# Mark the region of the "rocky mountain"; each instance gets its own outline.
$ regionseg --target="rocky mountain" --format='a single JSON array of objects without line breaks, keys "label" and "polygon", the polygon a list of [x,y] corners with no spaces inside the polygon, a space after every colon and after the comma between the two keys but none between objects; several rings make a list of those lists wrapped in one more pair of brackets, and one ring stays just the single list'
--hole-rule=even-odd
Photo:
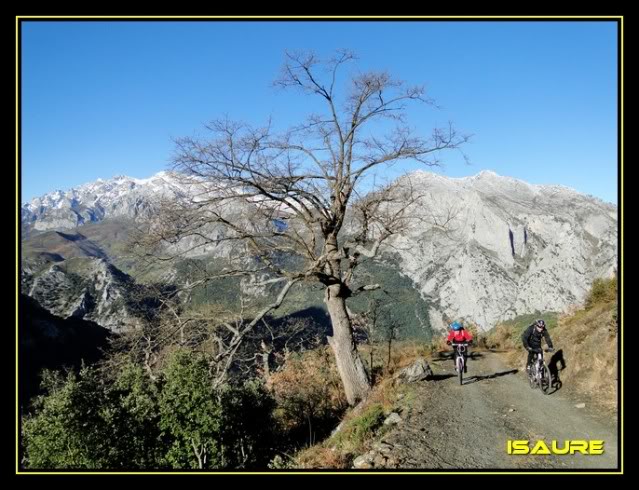
[{"label": "rocky mountain", "polygon": [[39,262],[31,261],[23,263],[22,274],[22,292],[35,300],[44,308],[56,316],[64,319],[75,318],[93,322],[112,331],[117,332],[133,328],[139,324],[138,312],[141,307],[140,302],[144,301],[140,288],[129,276],[118,269],[103,258],[95,257],[76,257],[65,260],[57,260],[52,263],[47,261]]},{"label": "rocky mountain", "polygon": [[428,172],[416,172],[409,176],[411,184],[426,197],[414,212],[423,219],[406,234],[395,239],[394,245],[401,258],[400,268],[414,281],[430,305],[431,326],[442,328],[448,318],[463,318],[474,322],[484,329],[489,329],[498,322],[536,311],[562,311],[583,301],[594,278],[611,276],[617,268],[617,207],[562,186],[533,185],[484,170],[476,176],[454,179]]},{"label": "rocky mountain", "polygon": [[118,176],[108,180],[99,180],[65,191],[58,190],[32,200],[22,206],[21,213],[22,223],[36,230],[52,230],[71,229],[89,223],[99,222],[107,218],[115,218],[119,217],[134,218],[146,216],[153,210],[154,202],[158,197],[178,196],[189,191],[169,172],[161,172],[148,179],[137,179],[124,176]]},{"label": "rocky mountain", "polygon": [[[428,306],[428,314],[415,322],[435,329],[444,328],[448,319],[463,318],[487,330],[501,321],[537,311],[560,311],[582,302],[593,278],[612,275],[617,265],[617,207],[562,186],[533,185],[486,170],[472,177],[450,178],[429,172],[415,172],[404,177],[423,198],[410,212],[417,218],[409,231],[394,238],[385,262],[407,278]],[[175,198],[193,192],[172,173],[162,172],[148,179],[121,177],[87,184],[64,192],[58,191],[33,200],[22,207],[23,226],[30,230],[26,243],[48,267],[35,274],[28,292],[50,310],[65,317],[80,314],[92,301],[95,305],[116,297],[122,282],[112,270],[109,251],[116,249],[113,238],[123,223],[152,213],[158,198]],[[68,289],[68,279],[60,268],[60,260],[67,261],[69,255],[93,257],[84,275],[87,284],[94,282],[96,291],[62,301],[52,299],[50,291]],[[99,318],[111,327],[122,323],[121,312],[109,317],[110,307],[102,307]],[[196,253],[211,260],[223,254],[223,246],[212,245]],[[85,239],[68,239],[80,235]],[[180,246],[191,249],[191,243]],[[64,245],[49,245],[61,241]]]}]

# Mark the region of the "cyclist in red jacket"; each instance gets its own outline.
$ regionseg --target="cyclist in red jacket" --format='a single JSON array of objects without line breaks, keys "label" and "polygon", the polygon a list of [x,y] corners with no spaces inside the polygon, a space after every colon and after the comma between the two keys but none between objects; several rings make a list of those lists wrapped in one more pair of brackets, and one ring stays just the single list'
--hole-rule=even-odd
[{"label": "cyclist in red jacket", "polygon": [[[473,340],[472,334],[464,329],[460,322],[454,321],[450,326],[450,331],[447,338],[447,344],[450,345],[453,343],[465,343],[471,344]],[[457,366],[457,349],[454,349],[453,359],[455,363],[455,366]],[[464,371],[467,371],[466,362],[464,362]],[[464,361],[468,360],[466,355]]]}]

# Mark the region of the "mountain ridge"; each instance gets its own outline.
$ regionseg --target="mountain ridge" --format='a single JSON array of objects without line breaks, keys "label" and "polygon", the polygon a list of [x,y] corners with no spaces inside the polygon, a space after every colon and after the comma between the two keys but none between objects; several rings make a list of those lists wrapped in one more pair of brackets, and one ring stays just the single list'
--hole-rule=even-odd
[{"label": "mountain ridge", "polygon": [[[617,206],[563,186],[533,184],[485,170],[473,176],[453,178],[426,171],[416,171],[402,177],[425,197],[414,207],[413,214],[420,219],[419,225],[391,239],[390,248],[400,273],[410,278],[421,295],[429,304],[429,320],[434,329],[444,329],[451,318],[467,319],[486,331],[499,322],[537,311],[561,311],[582,303],[594,278],[614,275],[617,265]],[[123,176],[82,185],[65,192],[58,191],[33,200],[23,206],[23,217],[36,234],[47,230],[72,235],[71,228],[77,235],[88,222],[97,227],[110,218],[135,220],[147,218],[154,209],[155,199],[188,196],[191,189],[172,172],[162,172],[147,179],[135,179]],[[212,245],[199,251],[200,256],[213,258],[224,254],[224,246]]]}]

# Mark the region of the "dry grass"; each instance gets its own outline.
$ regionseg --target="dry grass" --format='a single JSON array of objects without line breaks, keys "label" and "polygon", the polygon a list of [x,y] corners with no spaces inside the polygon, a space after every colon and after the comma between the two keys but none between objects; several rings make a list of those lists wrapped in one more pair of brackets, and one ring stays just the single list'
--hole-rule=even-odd
[{"label": "dry grass", "polygon": [[510,350],[519,348],[520,340],[518,335],[513,335],[513,331],[512,327],[504,325],[498,325],[489,334],[486,342],[488,348]]},{"label": "dry grass", "polygon": [[277,402],[275,417],[277,421],[284,430],[291,431],[310,425],[311,441],[314,429],[325,430],[323,426],[329,424],[343,412],[347,405],[334,359],[329,347],[323,346],[316,349],[299,354],[293,354],[287,359],[282,368],[270,376],[267,383],[267,387]]},{"label": "dry grass", "polygon": [[300,452],[295,458],[291,467],[303,469],[346,469],[350,467],[351,459],[348,454],[334,447],[326,447],[322,445],[318,445]]},{"label": "dry grass", "polygon": [[[300,468],[329,468],[340,469],[349,468],[354,458],[368,451],[375,440],[379,438],[384,431],[383,421],[388,414],[398,409],[398,399],[406,400],[410,398],[411,387],[407,385],[396,385],[393,381],[393,374],[410,364],[420,357],[429,357],[431,353],[431,345],[417,342],[399,342],[392,345],[390,368],[381,372],[370,394],[365,401],[347,411],[341,422],[339,431],[321,443],[307,448],[297,453],[289,463],[289,467]],[[364,359],[369,352],[370,346],[364,346],[360,353]]]},{"label": "dry grass", "polygon": [[447,345],[446,340],[446,336],[442,335],[435,338],[431,341],[430,347],[431,355],[437,353],[451,351],[451,347]]},{"label": "dry grass", "polygon": [[[588,400],[600,408],[610,411],[616,411],[618,382],[617,373],[617,355],[618,339],[616,289],[616,279],[596,282],[589,296],[586,308],[559,317],[558,324],[550,332],[556,352],[548,361],[555,360],[558,368],[565,367],[559,371],[562,387]],[[487,347],[506,350],[505,359],[512,366],[523,367],[526,357],[519,335],[511,326],[501,325],[492,330],[487,338]]]},{"label": "dry grass", "polygon": [[432,353],[430,345],[422,342],[407,342],[396,343],[391,355],[391,372],[393,373],[409,365],[419,358],[422,357],[429,357]]},{"label": "dry grass", "polygon": [[553,336],[553,341],[557,349],[562,349],[565,362],[565,369],[560,372],[561,379],[564,384],[573,387],[576,392],[585,395],[597,404],[612,411],[617,409],[618,365],[617,348],[618,344],[617,325],[615,314],[617,305],[608,303],[595,306],[588,310],[581,311],[572,316],[562,319]]}]

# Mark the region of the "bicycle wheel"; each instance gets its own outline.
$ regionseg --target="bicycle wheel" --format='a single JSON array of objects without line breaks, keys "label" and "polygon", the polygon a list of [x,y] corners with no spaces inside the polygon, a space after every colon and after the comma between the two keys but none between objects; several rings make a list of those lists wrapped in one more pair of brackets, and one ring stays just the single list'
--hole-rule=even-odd
[{"label": "bicycle wheel", "polygon": [[458,355],[457,362],[458,374],[459,384],[462,385],[463,383],[463,366],[464,362],[462,357]]},{"label": "bicycle wheel", "polygon": [[529,371],[527,371],[528,378],[531,389],[534,389],[536,386],[535,367],[534,365],[531,365]]},{"label": "bicycle wheel", "polygon": [[544,363],[542,370],[540,379],[541,383],[541,388],[542,392],[546,395],[550,393],[552,381],[550,372],[546,364]]}]

